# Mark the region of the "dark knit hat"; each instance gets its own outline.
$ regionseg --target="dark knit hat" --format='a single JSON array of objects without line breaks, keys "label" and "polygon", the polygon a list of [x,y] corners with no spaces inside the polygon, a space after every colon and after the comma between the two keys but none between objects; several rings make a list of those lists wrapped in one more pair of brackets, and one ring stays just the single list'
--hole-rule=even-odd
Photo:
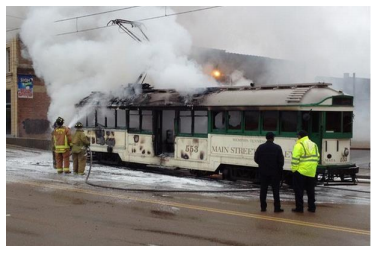
[{"label": "dark knit hat", "polygon": [[267,140],[270,139],[274,139],[275,136],[273,132],[267,132],[266,134],[266,138]]},{"label": "dark knit hat", "polygon": [[308,134],[307,131],[303,130],[300,131],[296,134],[299,135],[300,137],[304,137],[309,135]]}]

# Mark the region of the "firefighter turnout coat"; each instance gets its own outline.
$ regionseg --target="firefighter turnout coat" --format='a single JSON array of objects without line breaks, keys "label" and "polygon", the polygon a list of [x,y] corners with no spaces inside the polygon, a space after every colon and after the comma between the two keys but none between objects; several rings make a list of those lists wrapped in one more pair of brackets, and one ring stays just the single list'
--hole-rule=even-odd
[{"label": "firefighter turnout coat", "polygon": [[316,173],[317,167],[320,157],[317,145],[308,138],[306,135],[304,138],[298,139],[294,147],[292,155],[291,169],[293,172],[298,171],[301,175],[309,177],[315,177]]},{"label": "firefighter turnout coat", "polygon": [[90,141],[89,140],[85,135],[84,131],[81,129],[77,129],[74,135],[73,134],[72,145],[73,169],[75,173],[82,174],[84,174],[86,163],[86,148],[90,145]]},{"label": "firefighter turnout coat", "polygon": [[53,135],[55,151],[57,153],[65,153],[68,149],[68,152],[72,144],[71,133],[69,128],[64,126],[60,126],[62,127],[58,127],[54,130]]}]

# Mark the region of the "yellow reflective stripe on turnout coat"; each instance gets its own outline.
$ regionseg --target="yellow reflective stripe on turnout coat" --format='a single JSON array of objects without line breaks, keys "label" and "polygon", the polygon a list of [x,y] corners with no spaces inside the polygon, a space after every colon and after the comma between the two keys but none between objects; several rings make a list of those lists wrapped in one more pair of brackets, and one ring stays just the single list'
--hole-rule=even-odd
[{"label": "yellow reflective stripe on turnout coat", "polygon": [[70,129],[64,126],[60,127],[59,127],[54,130],[53,135],[55,151],[57,153],[63,153],[68,149],[69,149],[72,144],[71,141],[71,134]]}]

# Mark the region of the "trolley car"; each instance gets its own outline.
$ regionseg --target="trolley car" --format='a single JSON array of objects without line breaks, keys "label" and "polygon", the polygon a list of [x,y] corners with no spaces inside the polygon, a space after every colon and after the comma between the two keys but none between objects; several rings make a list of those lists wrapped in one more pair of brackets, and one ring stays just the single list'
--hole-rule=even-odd
[{"label": "trolley car", "polygon": [[[91,142],[91,149],[99,161],[112,161],[170,168],[188,169],[197,174],[222,173],[225,178],[233,180],[240,179],[258,179],[258,167],[254,160],[254,153],[258,146],[266,141],[265,136],[268,131],[272,131],[276,135],[275,142],[281,146],[285,158],[284,173],[290,175],[292,151],[297,139],[297,130],[307,130],[310,139],[318,145],[321,157],[317,172],[319,179],[327,182],[336,180],[356,182],[356,174],[360,170],[350,159],[351,140],[353,135],[353,97],[331,88],[329,83],[308,83],[281,85],[207,88],[201,92],[188,97],[180,95],[177,91],[154,89],[147,84],[127,87],[125,96],[113,97],[101,102],[95,99],[107,99],[103,93],[94,92],[77,104],[78,111],[83,112],[90,103],[90,110],[81,121],[85,126],[85,131]],[[131,93],[137,91],[134,87],[140,87],[139,94]]]}]

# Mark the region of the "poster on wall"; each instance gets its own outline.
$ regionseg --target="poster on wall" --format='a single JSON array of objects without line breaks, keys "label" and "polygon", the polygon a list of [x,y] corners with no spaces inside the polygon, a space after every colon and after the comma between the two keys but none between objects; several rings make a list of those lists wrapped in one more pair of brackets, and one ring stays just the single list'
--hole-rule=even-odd
[{"label": "poster on wall", "polygon": [[33,98],[33,76],[31,75],[18,75],[18,98]]}]

